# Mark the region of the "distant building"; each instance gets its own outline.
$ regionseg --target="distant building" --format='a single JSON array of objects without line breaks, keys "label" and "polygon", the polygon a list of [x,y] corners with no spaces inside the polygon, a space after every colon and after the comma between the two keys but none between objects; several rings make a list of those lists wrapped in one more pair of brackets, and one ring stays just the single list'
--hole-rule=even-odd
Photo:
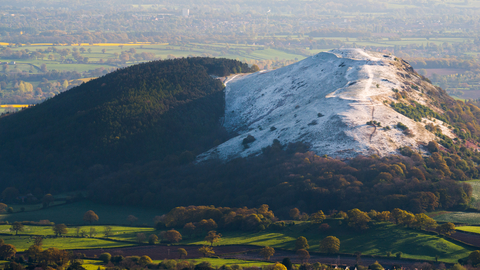
[{"label": "distant building", "polygon": [[186,18],[190,17],[189,16],[189,9],[183,9],[182,12],[182,16]]}]

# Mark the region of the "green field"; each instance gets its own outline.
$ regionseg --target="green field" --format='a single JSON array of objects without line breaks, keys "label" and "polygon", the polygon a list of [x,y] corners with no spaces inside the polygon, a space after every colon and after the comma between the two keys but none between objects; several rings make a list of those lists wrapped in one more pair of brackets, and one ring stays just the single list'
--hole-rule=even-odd
[{"label": "green field", "polygon": [[[155,234],[155,230],[153,228],[145,227],[136,227],[114,226],[110,226],[112,229],[112,234],[109,238],[113,240],[122,241],[136,241],[136,237],[137,233],[144,233],[147,237],[151,234]],[[55,236],[51,226],[31,226],[27,225],[24,227],[24,231],[18,233],[24,235],[32,235],[51,236]],[[79,231],[83,231],[87,234],[90,230],[90,228],[94,228],[96,232],[95,237],[104,237],[104,230],[105,226],[79,226]],[[0,225],[0,233],[14,235],[15,233],[10,231],[10,225]],[[65,236],[77,236],[76,227],[68,227],[68,232]]]},{"label": "green field", "polygon": [[[47,238],[43,239],[43,248],[55,247],[59,249],[86,249],[109,248],[131,246],[134,244],[111,241],[101,239],[89,238]],[[27,249],[33,244],[33,238],[26,236],[1,236],[2,239],[4,239],[5,243],[14,245],[19,252],[23,251]]]},{"label": "green field", "polygon": [[[126,206],[119,206],[99,204],[86,200],[78,202],[60,205],[47,208],[36,211],[19,212],[11,214],[4,214],[0,215],[0,221],[7,221],[11,222],[18,221],[33,221],[48,220],[57,223],[62,223],[74,225],[85,225],[83,218],[84,213],[89,210],[93,210],[99,217],[97,224],[107,224],[128,225],[127,216],[129,215],[133,215],[139,219],[134,225],[142,225],[153,226],[155,216],[161,216],[163,213],[155,209],[141,208]],[[20,206],[14,206],[14,208],[20,208]]]},{"label": "green field", "polygon": [[[339,220],[328,220],[332,228],[326,232],[317,231],[316,227],[310,228],[307,223],[293,227],[289,227],[283,231],[275,232],[270,231],[253,233],[229,232],[223,232],[223,238],[219,244],[223,245],[240,244],[247,244],[263,246],[270,246],[276,248],[294,249],[295,243],[295,239],[300,236],[304,236],[309,240],[310,250],[318,251],[319,244],[320,240],[331,234],[339,238],[341,242],[341,247],[340,252],[353,254],[357,251],[361,251],[365,255],[385,256],[388,251],[394,254],[399,251],[403,253],[402,257],[407,258],[429,260],[434,260],[437,255],[441,261],[453,263],[459,259],[467,256],[474,249],[468,246],[452,242],[436,235],[410,229],[399,227],[393,224],[383,223],[374,226],[368,230],[360,232],[356,232],[344,224],[339,226],[335,224]],[[207,243],[199,239],[192,239],[181,242],[183,243],[202,245]]]},{"label": "green field", "polygon": [[[408,258],[424,260],[434,260],[437,255],[440,261],[452,263],[467,256],[474,248],[448,240],[435,234],[401,227],[390,223],[381,223],[373,225],[370,229],[363,231],[356,231],[347,226],[345,222],[338,224],[341,220],[331,219],[326,221],[332,227],[327,231],[319,231],[317,225],[312,225],[308,222],[298,222],[293,226],[288,226],[280,231],[267,230],[260,232],[220,231],[223,235],[222,240],[215,245],[247,245],[268,246],[293,250],[295,246],[295,240],[301,235],[308,239],[311,251],[319,251],[319,241],[330,235],[338,237],[341,242],[340,252],[352,254],[360,250],[364,255],[386,256],[387,252],[397,253],[402,252],[404,258]],[[55,247],[63,249],[81,249],[118,247],[135,245],[137,233],[143,233],[147,236],[160,233],[152,228],[112,226],[113,235],[110,240],[99,239],[94,237],[103,237],[103,226],[92,226],[97,230],[97,234],[92,238],[60,237],[56,238],[50,237],[54,234],[50,226],[25,226],[25,231],[20,234],[42,235],[47,237],[44,241],[44,247]],[[13,236],[9,225],[1,225],[0,233],[9,235],[2,236],[6,243],[14,244],[18,250],[26,250],[33,242],[33,238],[26,236]],[[184,239],[179,245],[191,244],[196,245],[206,245],[203,234],[190,238],[184,235]],[[73,236],[77,233],[75,228],[69,227],[67,236]],[[79,227],[88,232],[91,226]]]},{"label": "green field", "polygon": [[96,270],[100,268],[100,269],[104,269],[104,267],[101,267],[104,265],[102,261],[96,260],[83,260],[83,262],[82,266],[87,270]]},{"label": "green field", "polygon": [[458,231],[462,231],[467,232],[480,234],[480,227],[476,226],[458,226],[460,227],[456,227],[457,232]]},{"label": "green field", "polygon": [[[200,258],[198,259],[190,259],[186,260],[189,261],[194,264],[198,264],[202,262],[206,262],[210,263],[213,267],[220,267],[224,265],[228,265],[230,266],[234,265],[238,265],[242,267],[249,267],[258,266],[256,267],[262,266],[274,264],[275,263],[264,262],[258,261],[254,261],[242,260],[234,259],[212,258]],[[163,261],[157,260],[152,261],[156,263],[159,263]]]},{"label": "green field", "polygon": [[480,213],[464,212],[455,212],[445,211],[442,211],[438,212],[434,212],[427,214],[437,221],[442,222],[446,222],[461,223],[473,225],[476,224],[480,224]]}]

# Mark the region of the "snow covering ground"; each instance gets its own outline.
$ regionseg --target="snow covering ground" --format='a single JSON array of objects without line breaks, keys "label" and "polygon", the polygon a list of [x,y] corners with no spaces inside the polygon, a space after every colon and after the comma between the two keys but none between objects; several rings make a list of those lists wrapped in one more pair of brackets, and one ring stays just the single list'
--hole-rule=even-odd
[{"label": "snow covering ground", "polygon": [[[359,154],[369,155],[374,154],[382,155],[396,154],[400,146],[408,146],[419,149],[420,144],[434,140],[435,136],[424,128],[424,123],[416,122],[394,111],[388,104],[392,101],[399,102],[394,98],[395,92],[391,89],[405,89],[405,70],[400,69],[401,65],[394,56],[364,51],[359,49],[343,49],[320,53],[299,62],[280,69],[229,78],[226,82],[226,103],[224,125],[227,130],[236,136],[216,147],[198,156],[198,161],[216,158],[227,160],[234,158],[260,154],[262,149],[272,144],[275,138],[283,144],[300,141],[308,144],[311,150],[319,154],[339,158],[353,157]],[[413,131],[414,136],[408,137],[399,129],[394,126],[400,121]],[[391,126],[391,131],[365,124],[372,120],[380,122],[382,127]],[[250,134],[256,139],[246,147],[241,142]],[[428,100],[422,100],[419,92],[411,94],[420,103],[427,104]]]}]

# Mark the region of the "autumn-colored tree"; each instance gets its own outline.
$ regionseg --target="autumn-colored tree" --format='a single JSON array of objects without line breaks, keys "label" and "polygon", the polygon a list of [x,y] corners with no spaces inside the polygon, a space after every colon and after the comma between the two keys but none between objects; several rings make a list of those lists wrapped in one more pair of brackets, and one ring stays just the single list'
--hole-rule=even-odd
[{"label": "autumn-colored tree", "polygon": [[439,151],[439,147],[438,143],[434,141],[430,141],[427,146],[428,150],[432,153],[434,152],[438,152]]},{"label": "autumn-colored tree", "polygon": [[142,256],[141,256],[138,262],[138,264],[143,265],[141,266],[146,266],[147,264],[151,264],[153,262],[151,258],[149,256],[145,255],[144,255]]},{"label": "autumn-colored tree", "polygon": [[381,211],[383,212],[378,212],[376,216],[376,219],[380,221],[391,221],[389,220],[393,217],[391,217],[391,213],[388,211]]},{"label": "autumn-colored tree", "polygon": [[454,224],[450,222],[447,222],[437,227],[437,231],[441,234],[448,235],[450,235],[455,232],[456,229]]},{"label": "autumn-colored tree", "polygon": [[46,194],[42,199],[43,207],[45,208],[49,206],[53,201],[54,203],[54,199],[53,195],[49,194]]},{"label": "autumn-colored tree", "polygon": [[5,244],[1,246],[0,247],[0,257],[4,259],[8,259],[15,256],[15,255],[17,251],[15,247],[16,246],[14,246],[10,244]]},{"label": "autumn-colored tree", "polygon": [[182,240],[182,235],[177,231],[173,229],[165,232],[164,237],[165,240],[171,243],[176,243]]},{"label": "autumn-colored tree", "polygon": [[151,234],[148,239],[149,244],[154,245],[158,240],[158,239],[157,235],[153,234]]},{"label": "autumn-colored tree", "polygon": [[436,221],[431,218],[425,214],[423,213],[419,213],[421,214],[415,214],[415,223],[414,221],[413,227],[421,229],[431,229],[436,227],[437,225]]},{"label": "autumn-colored tree", "polygon": [[213,243],[220,241],[222,235],[218,233],[218,235],[216,231],[209,231],[207,235],[204,240],[208,242],[213,246]]},{"label": "autumn-colored tree", "polygon": [[269,260],[271,256],[272,256],[276,253],[275,252],[274,248],[270,247],[267,246],[260,250],[259,254],[265,258],[265,260]]},{"label": "autumn-colored tree", "polygon": [[190,238],[195,231],[196,227],[192,222],[191,222],[187,223],[186,223],[183,228],[183,232],[189,236]]},{"label": "autumn-colored tree", "polygon": [[312,223],[318,224],[322,223],[325,219],[326,217],[322,210],[319,211],[315,213],[310,216],[310,219]]},{"label": "autumn-colored tree", "polygon": [[40,257],[40,263],[49,264],[55,264],[59,266],[63,266],[67,264],[70,260],[70,255],[68,251],[63,250],[59,250],[58,248],[53,247],[47,249],[43,251],[41,256]]},{"label": "autumn-colored tree", "polygon": [[187,251],[183,248],[178,248],[177,251],[179,253],[179,257],[180,259],[184,258],[188,255]]},{"label": "autumn-colored tree", "polygon": [[284,265],[280,263],[276,263],[273,267],[272,270],[287,270],[287,267]]},{"label": "autumn-colored tree", "polygon": [[8,206],[6,204],[2,203],[0,203],[0,213],[5,213],[7,210]]},{"label": "autumn-colored tree", "polygon": [[52,226],[52,229],[55,235],[57,236],[61,236],[68,233],[68,229],[66,225],[64,224],[56,224]]},{"label": "autumn-colored tree", "polygon": [[17,235],[20,230],[20,232],[24,231],[24,225],[20,222],[16,221],[18,222],[14,222],[11,226],[9,230],[16,233],[14,234]]},{"label": "autumn-colored tree", "polygon": [[218,226],[214,220],[212,219],[207,219],[209,220],[203,219],[199,222],[198,221],[197,227],[201,229],[201,230],[208,231],[216,229]]},{"label": "autumn-colored tree", "polygon": [[127,217],[127,221],[131,224],[129,225],[133,225],[138,219],[138,218],[132,215],[130,215]]},{"label": "autumn-colored tree", "polygon": [[330,253],[338,253],[338,252],[340,248],[340,240],[337,238],[333,236],[327,236],[327,237],[320,241],[320,250],[321,252]]},{"label": "autumn-colored tree", "polygon": [[295,243],[295,250],[304,249],[308,249],[309,247],[308,242],[306,238],[302,236],[298,237]]},{"label": "autumn-colored tree", "polygon": [[289,213],[289,214],[291,218],[296,220],[297,219],[299,218],[300,214],[300,212],[298,208],[294,208],[290,210]]},{"label": "autumn-colored tree", "polygon": [[376,262],[369,266],[368,268],[372,270],[382,270],[384,269],[382,265],[376,261]]},{"label": "autumn-colored tree", "polygon": [[348,226],[354,228],[358,230],[364,230],[369,228],[368,224],[371,220],[367,213],[364,212],[356,208],[355,209],[349,210],[348,213]]},{"label": "autumn-colored tree", "polygon": [[480,250],[477,250],[473,251],[469,254],[468,259],[469,260],[471,261],[472,265],[476,265],[480,263]]},{"label": "autumn-colored tree", "polygon": [[98,215],[94,212],[94,211],[90,210],[88,211],[84,214],[83,219],[84,221],[89,223],[92,224],[94,222],[98,221],[99,219]]},{"label": "autumn-colored tree", "polygon": [[406,217],[407,212],[398,208],[396,208],[391,212],[391,216],[396,224],[402,224],[403,220],[407,218]]},{"label": "autumn-colored tree", "polygon": [[36,262],[43,251],[43,248],[40,246],[35,245],[31,245],[26,252],[26,255],[31,258],[34,262]]},{"label": "autumn-colored tree", "polygon": [[296,253],[300,260],[301,260],[302,264],[308,262],[308,260],[310,257],[309,252],[307,250],[303,249],[298,249]]},{"label": "autumn-colored tree", "polygon": [[205,256],[203,257],[211,256],[215,254],[215,253],[212,247],[204,246],[203,246],[197,250]]}]

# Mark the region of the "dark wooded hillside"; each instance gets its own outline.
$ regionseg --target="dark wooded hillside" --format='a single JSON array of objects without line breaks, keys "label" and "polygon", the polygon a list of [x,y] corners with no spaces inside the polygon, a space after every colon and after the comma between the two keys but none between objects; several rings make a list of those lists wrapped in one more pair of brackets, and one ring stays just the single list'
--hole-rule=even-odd
[{"label": "dark wooded hillside", "polygon": [[224,86],[221,81],[214,79],[209,75],[224,76],[234,72],[250,72],[248,65],[234,60],[206,58],[188,58],[153,62],[128,67],[106,75],[63,93],[34,107],[0,119],[0,188],[11,186],[21,189],[21,193],[40,187],[46,192],[83,188],[92,179],[123,167],[127,167],[152,160],[168,160],[168,165],[191,161],[194,156],[227,138],[219,120],[224,115]]}]

